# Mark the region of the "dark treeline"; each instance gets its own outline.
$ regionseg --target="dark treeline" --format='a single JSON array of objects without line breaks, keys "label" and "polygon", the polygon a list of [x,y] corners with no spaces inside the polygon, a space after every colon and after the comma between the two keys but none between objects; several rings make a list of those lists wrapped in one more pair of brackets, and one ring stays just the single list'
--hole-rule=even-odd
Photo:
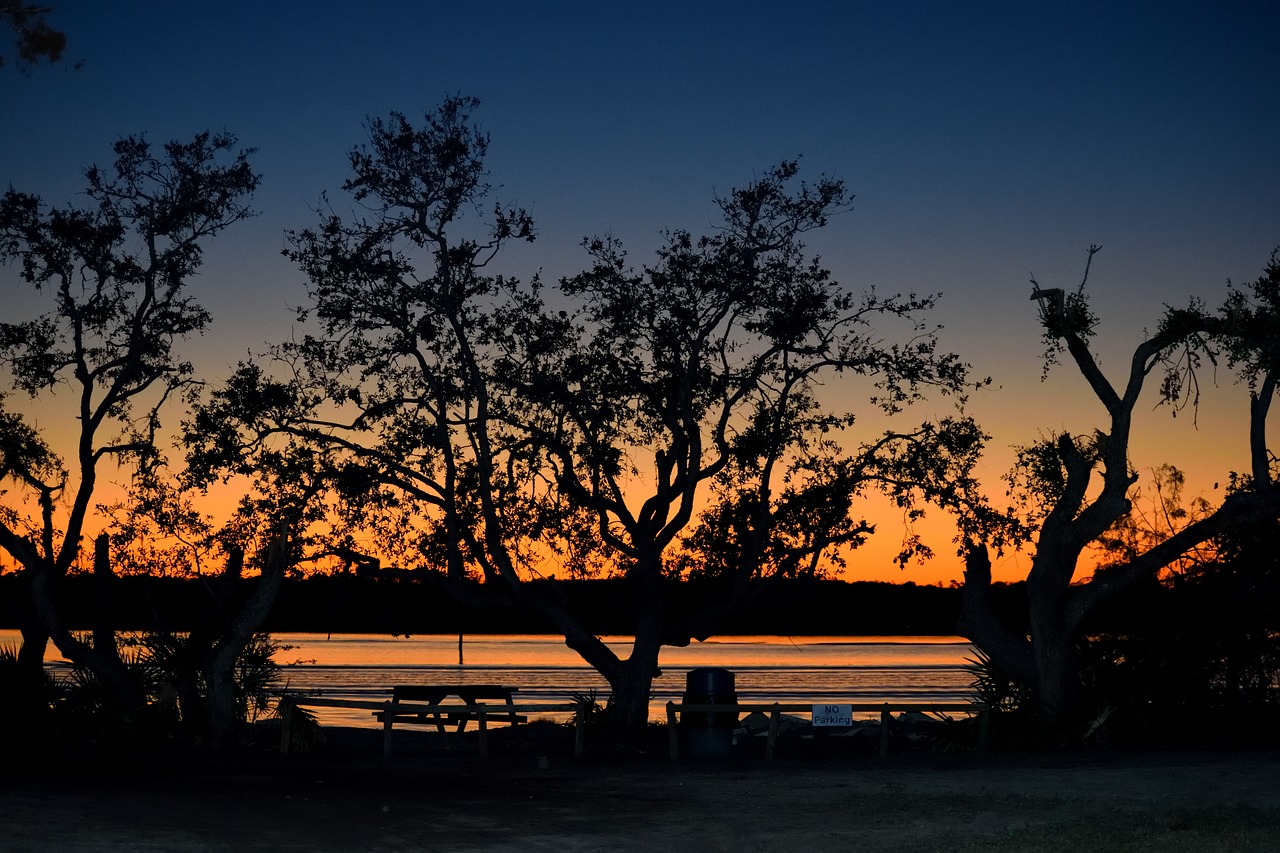
[{"label": "dark treeline", "polygon": [[[518,607],[477,607],[459,603],[431,586],[387,578],[334,574],[285,581],[265,629],[275,632],[418,634],[435,633],[557,633],[555,626]],[[717,634],[822,635],[955,635],[960,592],[957,588],[884,583],[807,580],[781,584],[765,601],[732,615]],[[208,590],[204,580],[137,576],[118,578],[109,603],[119,630],[186,632],[207,610]],[[634,622],[633,601],[624,579],[552,580],[540,582],[584,615],[595,634],[626,634]],[[102,607],[100,592],[89,575],[65,578],[64,599],[69,623],[87,629]],[[724,593],[711,583],[673,583],[668,588],[666,605],[674,616],[696,609]],[[996,586],[998,605],[1012,621],[1026,605],[1022,584]],[[18,575],[0,576],[0,602],[17,601]],[[6,628],[17,627],[14,615],[7,606],[0,615]]]},{"label": "dark treeline", "polygon": [[[340,573],[285,580],[264,629],[273,632],[402,634],[501,633],[557,634],[554,626],[515,606],[473,605],[455,600],[435,586],[391,577]],[[779,582],[769,596],[727,618],[717,635],[837,635],[932,636],[956,634],[962,590],[957,587],[809,579]],[[1225,632],[1221,626],[1209,630],[1210,614],[1239,614],[1245,603],[1223,601],[1220,589],[1208,597],[1203,585],[1151,583],[1130,591],[1090,619],[1088,632],[1140,636],[1169,633],[1165,623],[1182,624],[1181,633]],[[122,631],[187,632],[208,615],[209,580],[136,576],[115,578],[107,604],[114,624]],[[534,582],[585,615],[596,635],[626,634],[635,617],[633,599],[623,578],[591,580],[546,580]],[[102,612],[104,590],[85,574],[66,577],[62,591],[70,624],[87,631]],[[668,584],[664,605],[675,619],[724,595],[715,583],[682,582]],[[1026,583],[993,583],[993,606],[1012,625],[1026,631]],[[19,599],[20,574],[0,575],[0,628],[17,627],[13,602]]]}]

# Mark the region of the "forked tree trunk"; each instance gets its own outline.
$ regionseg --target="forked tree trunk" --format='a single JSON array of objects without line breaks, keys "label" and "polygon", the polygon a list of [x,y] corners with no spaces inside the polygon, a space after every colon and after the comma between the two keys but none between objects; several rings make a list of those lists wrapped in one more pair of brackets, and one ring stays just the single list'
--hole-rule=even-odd
[{"label": "forked tree trunk", "polygon": [[1018,682],[1032,690],[1037,708],[1047,716],[1058,718],[1068,716],[1076,710],[1081,697],[1075,647],[1077,630],[1065,617],[1062,591],[1037,583],[1028,583],[1027,589],[1031,636],[1020,635],[1010,630],[993,610],[989,595],[991,579],[989,554],[984,546],[974,546],[966,555],[965,581],[959,625],[960,632],[971,640],[1001,669]]},{"label": "forked tree trunk", "polygon": [[[31,574],[32,603],[37,621],[65,658],[92,673],[107,690],[118,705],[128,711],[138,711],[146,705],[147,697],[139,681],[121,660],[115,646],[114,632],[105,631],[105,622],[98,626],[104,636],[109,635],[111,640],[104,639],[105,647],[100,648],[75,636],[63,621],[55,591],[58,578],[53,566],[47,564],[35,567]],[[110,576],[109,549],[105,537],[100,537],[98,546],[95,550],[95,570]],[[95,629],[95,640],[100,631]]]},{"label": "forked tree trunk", "polygon": [[656,556],[643,566],[637,564],[627,578],[633,589],[632,606],[638,617],[631,652],[626,658],[621,657],[583,624],[555,594],[532,589],[517,582],[508,585],[513,598],[521,606],[535,610],[565,636],[565,643],[608,682],[611,692],[614,725],[633,734],[642,732],[648,722],[648,708],[654,679],[659,676],[659,654],[662,647],[666,628],[661,574],[655,568],[660,565]]},{"label": "forked tree trunk", "polygon": [[[229,614],[223,614],[227,626],[204,660],[210,740],[215,747],[224,748],[235,744],[245,717],[235,678],[235,667],[246,647],[260,628],[272,608],[283,580],[288,563],[289,539],[287,530],[282,530],[270,546],[264,567],[252,594]],[[242,583],[243,553],[235,552],[229,558],[224,577],[229,598],[237,585]]]},{"label": "forked tree trunk", "polygon": [[642,731],[648,723],[648,706],[654,679],[659,675],[658,658],[660,645],[655,639],[638,636],[628,657],[622,659],[599,638],[574,625],[565,630],[566,644],[576,652],[608,682],[611,693],[613,721],[620,729],[634,733]]},{"label": "forked tree trunk", "polygon": [[633,648],[631,655],[604,674],[610,685],[618,725],[626,732],[638,733],[644,730],[649,721],[649,705],[654,680],[660,673],[658,665],[658,648],[647,644],[642,648],[639,642]]}]

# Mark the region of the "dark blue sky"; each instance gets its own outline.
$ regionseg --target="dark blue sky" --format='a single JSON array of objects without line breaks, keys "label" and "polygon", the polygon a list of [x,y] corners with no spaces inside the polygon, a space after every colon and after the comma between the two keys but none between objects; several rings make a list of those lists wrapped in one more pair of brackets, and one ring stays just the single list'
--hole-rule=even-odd
[{"label": "dark blue sky", "polygon": [[[663,227],[709,228],[713,194],[743,183],[782,159],[800,156],[805,172],[840,175],[856,195],[855,209],[810,241],[842,282],[855,289],[941,291],[946,341],[1002,387],[975,400],[974,409],[996,436],[990,479],[996,491],[1009,443],[1035,440],[1038,429],[1088,429],[1097,410],[1066,370],[1039,384],[1039,343],[1026,279],[1033,271],[1044,284],[1075,286],[1090,242],[1104,244],[1091,281],[1103,324],[1098,344],[1116,366],[1167,301],[1180,305],[1194,292],[1216,302],[1226,279],[1254,279],[1280,240],[1280,5],[1269,3],[578,3],[97,2],[65,0],[51,19],[69,34],[69,55],[85,65],[0,71],[0,180],[59,202],[70,199],[90,162],[108,162],[113,139],[141,131],[157,142],[205,129],[230,130],[258,151],[260,216],[213,246],[198,293],[215,314],[214,334],[193,349],[210,374],[285,332],[301,293],[300,275],[279,256],[284,229],[308,226],[320,191],[336,192],[365,117],[396,110],[419,115],[449,93],[476,95],[493,141],[490,164],[500,197],[530,207],[539,220],[540,241],[508,255],[504,268],[526,277],[540,268],[552,279],[582,267],[581,237],[612,231],[642,259]],[[1155,417],[1139,466],[1170,461],[1161,449],[1205,440],[1204,477],[1214,479],[1244,455],[1236,414],[1202,420],[1196,436]]]}]

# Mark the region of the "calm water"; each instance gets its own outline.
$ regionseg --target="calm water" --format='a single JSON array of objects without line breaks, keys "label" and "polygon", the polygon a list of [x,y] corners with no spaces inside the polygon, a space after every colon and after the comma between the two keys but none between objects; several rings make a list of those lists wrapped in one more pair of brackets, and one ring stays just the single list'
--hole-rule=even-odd
[{"label": "calm water", "polygon": [[[662,675],[655,682],[650,708],[651,718],[660,719],[666,702],[681,697],[688,669],[709,666],[733,670],[739,701],[780,702],[840,701],[853,702],[962,700],[968,696],[970,677],[962,666],[974,653],[971,645],[961,637],[870,637],[848,636],[808,637],[753,636],[720,638],[682,648],[668,647],[662,651]],[[276,656],[283,667],[281,688],[340,698],[383,699],[393,684],[496,683],[519,687],[519,702],[560,702],[595,689],[602,700],[608,693],[607,683],[557,637],[544,635],[479,635],[463,637],[461,666],[457,635],[423,635],[405,639],[380,635],[331,635],[326,634],[275,634],[277,640],[291,647]],[[316,708],[321,723],[375,727],[369,712]],[[606,641],[624,656],[629,649],[629,637],[606,637]],[[0,631],[0,645],[17,643],[17,631]],[[57,650],[52,650],[51,663],[58,660]]]}]

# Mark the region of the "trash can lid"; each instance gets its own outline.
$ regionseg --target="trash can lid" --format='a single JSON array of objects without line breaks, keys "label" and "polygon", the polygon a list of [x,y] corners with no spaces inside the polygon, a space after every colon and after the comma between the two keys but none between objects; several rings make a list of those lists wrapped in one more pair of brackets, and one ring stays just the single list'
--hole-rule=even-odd
[{"label": "trash can lid", "polygon": [[686,690],[690,692],[711,693],[720,693],[734,691],[735,679],[734,673],[728,669],[720,668],[703,667],[689,670],[686,677]]}]

